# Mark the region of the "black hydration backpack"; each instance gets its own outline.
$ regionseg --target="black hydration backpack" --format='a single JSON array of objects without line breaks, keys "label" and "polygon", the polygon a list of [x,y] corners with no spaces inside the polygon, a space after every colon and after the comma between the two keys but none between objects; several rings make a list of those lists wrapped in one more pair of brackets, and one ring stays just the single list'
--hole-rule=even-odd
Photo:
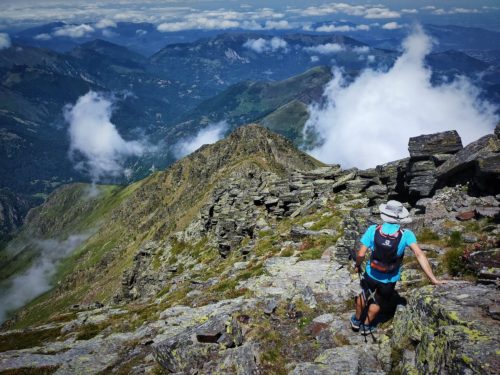
[{"label": "black hydration backpack", "polygon": [[398,257],[398,248],[404,232],[400,229],[394,234],[390,235],[383,233],[380,224],[376,229],[375,234],[373,251],[371,255],[370,264],[371,268],[380,272],[387,273],[391,273],[397,270],[401,266],[404,254]]}]

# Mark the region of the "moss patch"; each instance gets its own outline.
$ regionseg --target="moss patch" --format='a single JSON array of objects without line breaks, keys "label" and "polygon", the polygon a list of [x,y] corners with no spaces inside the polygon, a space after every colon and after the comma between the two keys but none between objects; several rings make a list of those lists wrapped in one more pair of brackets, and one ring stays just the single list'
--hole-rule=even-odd
[{"label": "moss patch", "polygon": [[38,346],[46,342],[55,341],[60,335],[61,326],[54,328],[43,330],[29,330],[17,331],[8,335],[1,336],[0,343],[0,352],[11,350],[16,350]]}]

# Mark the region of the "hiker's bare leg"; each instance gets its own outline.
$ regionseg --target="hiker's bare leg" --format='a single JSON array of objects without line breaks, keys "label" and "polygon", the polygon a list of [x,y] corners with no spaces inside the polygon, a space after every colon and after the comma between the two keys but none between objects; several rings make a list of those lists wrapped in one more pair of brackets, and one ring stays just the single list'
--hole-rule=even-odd
[{"label": "hiker's bare leg", "polygon": [[380,306],[378,304],[372,303],[369,305],[367,317],[365,320],[364,324],[372,324],[373,320],[374,321],[380,310]]},{"label": "hiker's bare leg", "polygon": [[356,309],[355,318],[359,320],[360,318],[365,305],[364,302],[364,300],[362,294],[360,294],[356,299]]}]

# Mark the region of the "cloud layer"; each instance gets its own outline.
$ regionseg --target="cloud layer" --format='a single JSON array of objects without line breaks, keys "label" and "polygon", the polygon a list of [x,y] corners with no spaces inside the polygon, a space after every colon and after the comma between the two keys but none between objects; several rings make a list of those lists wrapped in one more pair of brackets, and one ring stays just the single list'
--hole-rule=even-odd
[{"label": "cloud layer", "polygon": [[[259,7],[255,5],[226,2],[224,7],[214,8],[212,2],[189,2],[150,0],[146,1],[128,0],[113,1],[109,0],[87,0],[69,5],[65,0],[52,0],[42,6],[33,0],[3,0],[0,23],[11,24],[41,22],[51,22],[61,20],[80,26],[80,24],[90,24],[95,28],[114,27],[113,22],[149,22],[158,26],[158,30],[168,32],[192,29],[225,29],[238,28],[254,30],[299,28],[309,25],[316,17],[323,22],[325,17],[352,18],[361,23],[365,20],[386,20],[386,23],[403,17],[457,15],[474,15],[500,11],[499,7],[483,6],[475,3],[467,8],[462,2],[450,0],[443,7],[425,6],[419,9],[413,8],[401,8],[393,1],[381,1],[375,4],[369,2],[353,4],[345,2],[333,2],[321,5],[309,5],[308,1],[295,2],[295,5],[283,6],[283,2],[275,0],[267,2],[267,7]],[[348,26],[325,26],[324,32],[340,32],[366,30],[372,25]]]},{"label": "cloud layer", "polygon": [[174,146],[174,153],[176,157],[181,158],[195,151],[205,144],[212,144],[223,138],[229,127],[226,121],[222,121],[210,125],[205,128],[201,129],[196,135],[190,138],[182,140],[178,144]]},{"label": "cloud layer", "polygon": [[69,123],[70,147],[70,155],[74,160],[78,160],[76,167],[88,173],[95,182],[107,177],[117,177],[124,173],[123,163],[127,157],[143,155],[145,149],[144,144],[137,141],[126,141],[121,137],[111,119],[113,102],[99,93],[91,91],[78,99],[75,105],[67,106],[64,111],[65,119]]},{"label": "cloud layer", "polygon": [[366,168],[408,156],[407,146],[409,137],[453,129],[457,130],[466,144],[491,131],[498,120],[495,115],[493,106],[479,99],[479,90],[464,78],[434,87],[430,82],[431,72],[424,64],[424,59],[431,49],[431,40],[418,27],[403,43],[404,52],[388,72],[365,70],[353,83],[347,84],[340,71],[335,71],[333,80],[329,83],[325,91],[326,106],[320,107],[316,105],[310,108],[311,116],[305,127],[305,134],[316,133],[325,142],[310,153],[322,161],[330,163],[340,163],[345,167],[355,167]]},{"label": "cloud layer", "polygon": [[8,48],[11,46],[11,41],[8,33],[0,33],[0,50]]},{"label": "cloud layer", "polygon": [[7,281],[6,288],[4,284],[0,290],[0,325],[7,317],[8,312],[20,308],[39,295],[47,291],[51,288],[51,280],[55,273],[59,261],[66,257],[89,237],[91,234],[78,234],[71,235],[65,240],[60,241],[51,239],[47,240],[33,240],[31,245],[36,247],[40,250],[40,255],[34,262],[31,267],[19,275]]}]

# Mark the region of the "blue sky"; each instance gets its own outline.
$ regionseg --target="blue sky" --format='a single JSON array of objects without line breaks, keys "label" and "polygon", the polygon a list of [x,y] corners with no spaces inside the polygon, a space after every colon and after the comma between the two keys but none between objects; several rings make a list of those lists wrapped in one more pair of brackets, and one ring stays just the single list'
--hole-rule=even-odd
[{"label": "blue sky", "polygon": [[177,31],[192,28],[202,29],[239,27],[249,29],[256,29],[260,27],[271,29],[301,28],[318,21],[344,20],[367,25],[393,23],[400,26],[417,20],[424,23],[447,24],[482,27],[500,31],[500,2],[496,0],[480,0],[476,1],[464,0],[420,1],[401,0],[347,1],[339,2],[294,0],[286,1],[226,1],[134,0],[97,1],[67,0],[36,1],[32,0],[1,0],[0,28],[4,29],[56,21],[63,21],[74,24],[91,23],[105,19],[113,21],[150,22],[158,26],[160,31]]}]

